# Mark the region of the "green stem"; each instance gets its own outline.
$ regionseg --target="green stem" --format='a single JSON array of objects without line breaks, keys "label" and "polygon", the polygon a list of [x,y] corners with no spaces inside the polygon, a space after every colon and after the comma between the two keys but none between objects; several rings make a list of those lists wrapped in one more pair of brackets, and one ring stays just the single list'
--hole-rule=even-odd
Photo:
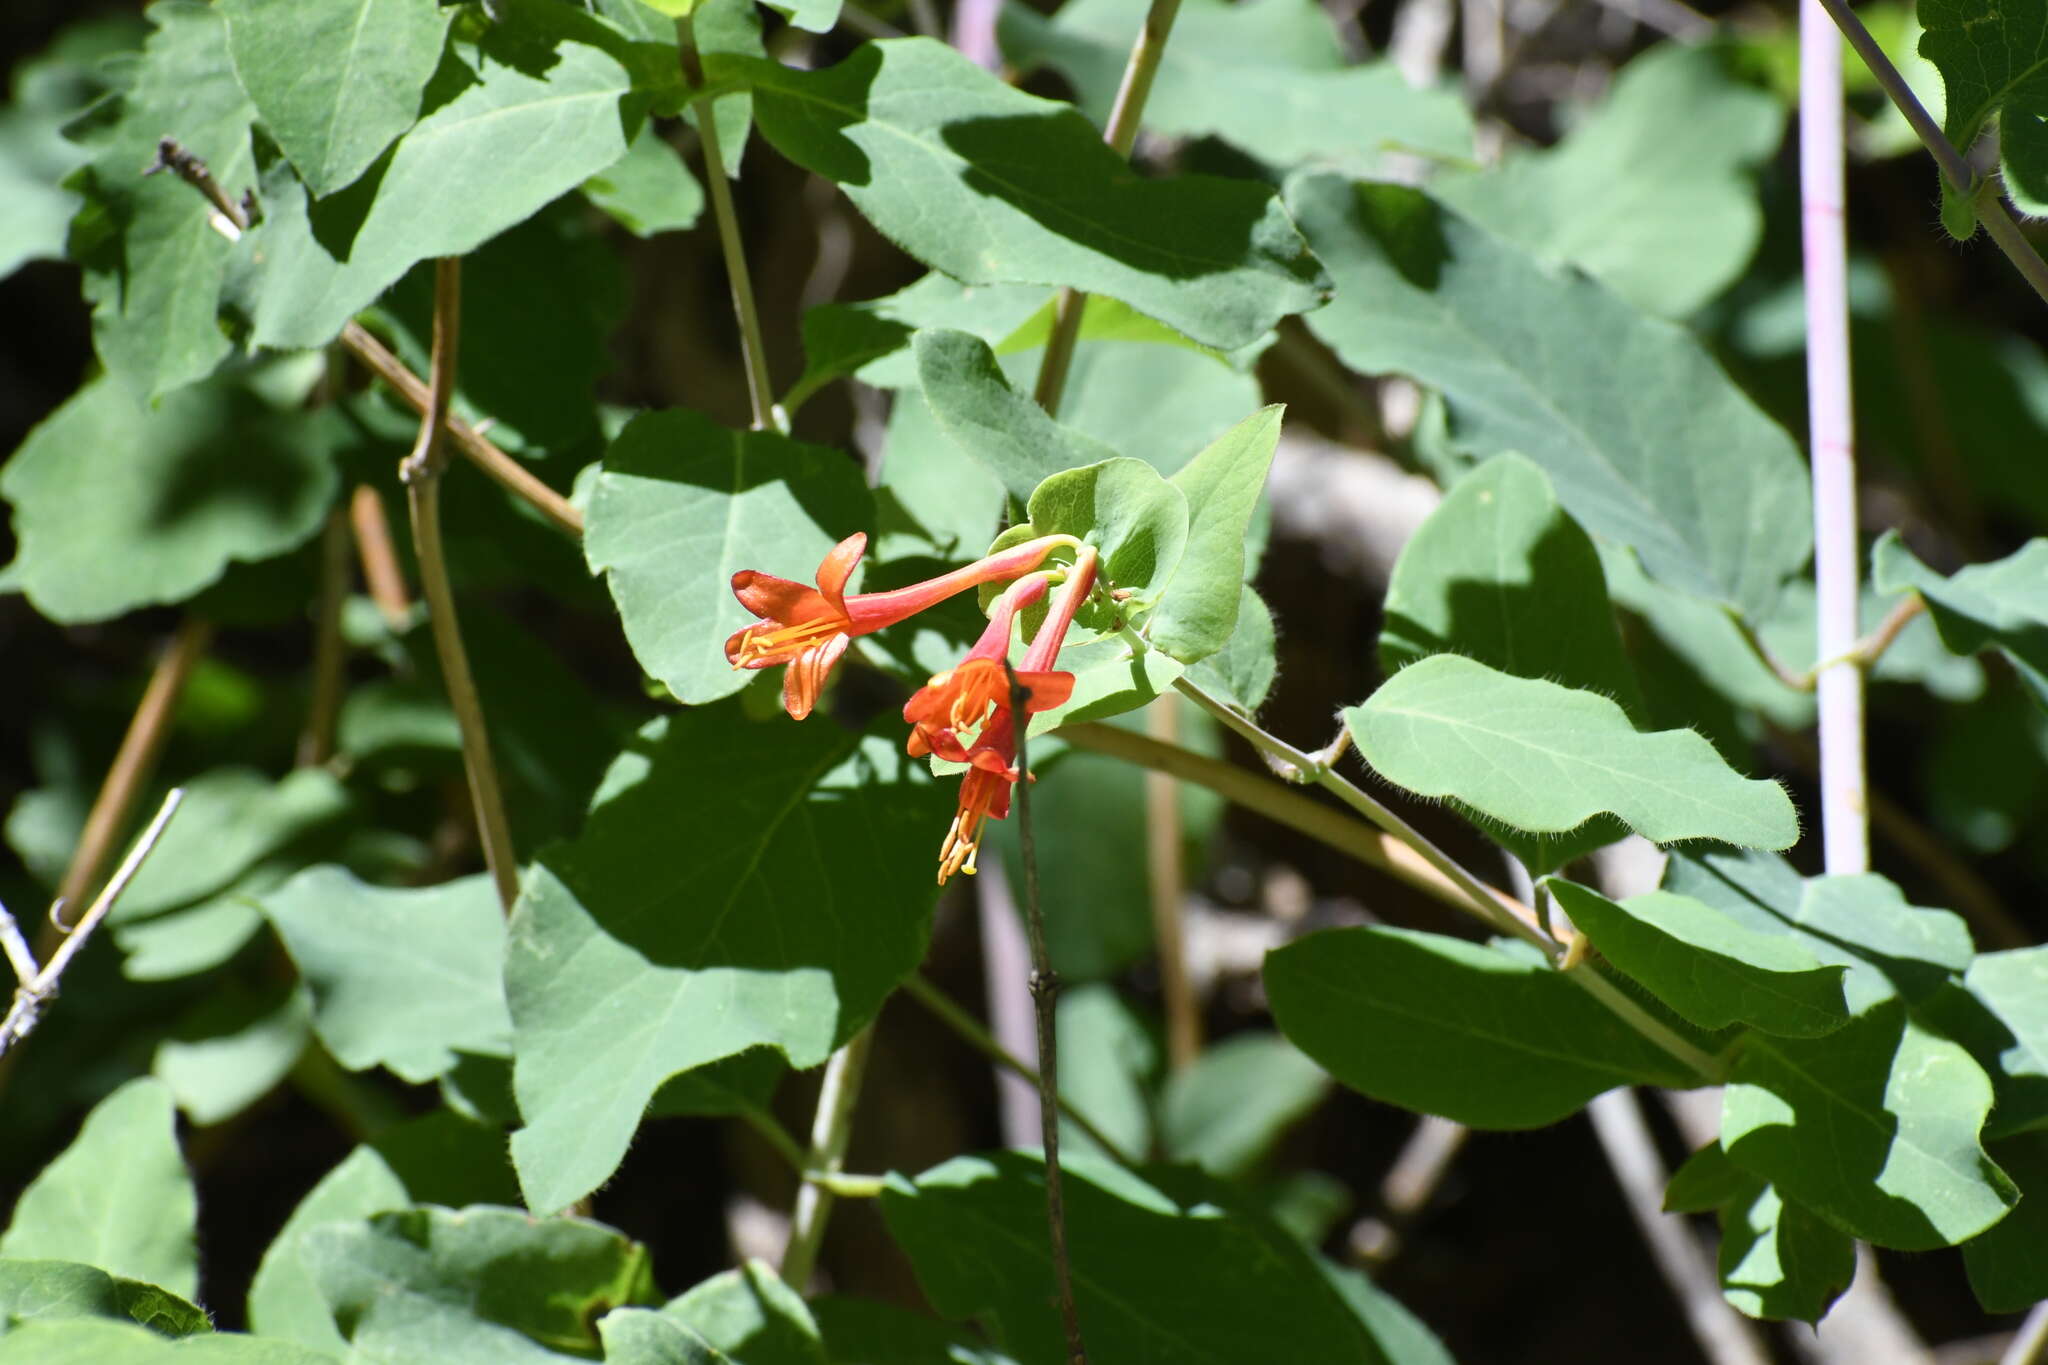
[{"label": "green stem", "polygon": [[[1567,949],[1553,937],[1506,908],[1496,894],[1385,805],[1338,774],[1321,759],[1285,743],[1184,678],[1175,686],[1263,753],[1275,757],[1329,791],[1422,858],[1461,892],[1461,906],[1495,930],[1537,947],[1554,966],[1562,961]],[[1564,973],[1638,1033],[1709,1081],[1720,1079],[1726,1067],[1640,1007],[1588,964],[1579,964]]]},{"label": "green stem", "polygon": [[[1976,182],[1963,152],[1952,144],[1875,39],[1845,0],[1820,0],[1821,4],[1937,162],[1955,194],[1971,196]],[[2048,301],[2048,266],[1996,198],[1985,197],[1975,207],[1990,236],[2043,301]]]},{"label": "green stem", "polygon": [[[1120,158],[1128,160],[1181,0],[1153,0],[1130,54],[1105,133],[1105,140]],[[1035,387],[1035,399],[1050,416],[1057,417],[1085,309],[1086,294],[1072,288],[1063,288],[1058,295],[1054,320]]]},{"label": "green stem", "polygon": [[[913,973],[900,983],[902,990],[926,1008],[959,1037],[998,1064],[1037,1088],[1042,1084],[1038,1071],[1006,1049],[970,1015],[923,976]],[[1113,1159],[1130,1169],[1137,1169],[1140,1162],[1106,1134],[1064,1096],[1058,1096],[1058,1110],[1093,1142]]]},{"label": "green stem", "polygon": [[873,1040],[874,1027],[872,1023],[833,1055],[826,1067],[813,1124],[810,1153],[798,1165],[806,1180],[799,1188],[792,1216],[790,1238],[781,1267],[782,1279],[801,1294],[813,1273],[834,1200],[834,1192],[828,1182],[842,1167],[865,1068]]},{"label": "green stem", "polygon": [[[754,430],[779,430],[757,306],[721,148],[715,115],[715,101],[706,100],[697,107],[697,123],[704,160],[705,178],[723,254],[740,331]],[[694,89],[706,85],[700,54],[695,44],[692,19],[687,15],[677,21],[680,55],[686,81]]]},{"label": "green stem", "polygon": [[518,867],[480,699],[463,644],[442,538],[439,493],[447,459],[442,439],[452,392],[460,322],[460,259],[447,256],[436,261],[433,343],[428,402],[415,447],[399,468],[407,490],[416,553],[429,621],[451,707],[457,719],[467,777],[484,859],[507,914],[518,895]]}]

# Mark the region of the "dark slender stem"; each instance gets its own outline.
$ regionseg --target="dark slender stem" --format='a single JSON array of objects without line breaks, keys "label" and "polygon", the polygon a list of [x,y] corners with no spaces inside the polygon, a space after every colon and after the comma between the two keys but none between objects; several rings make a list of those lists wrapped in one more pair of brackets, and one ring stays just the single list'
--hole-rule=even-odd
[{"label": "dark slender stem", "polygon": [[[715,100],[707,98],[697,106],[697,120],[707,188],[725,261],[736,317],[740,328],[744,364],[752,411],[752,424],[755,430],[774,430],[778,427],[757,305],[716,125]],[[685,79],[694,90],[706,86],[700,55],[695,44],[692,19],[686,16],[677,21],[680,58]]]},{"label": "dark slender stem", "polygon": [[1014,790],[1024,882],[1023,906],[1033,965],[1030,984],[1034,1007],[1039,1055],[1039,1098],[1051,1250],[1070,1365],[1086,1365],[1087,1358],[1079,1324],[1067,1240],[1059,1146],[1056,1009],[1059,981],[1050,959],[1041,904],[1030,796],[1031,773],[1027,748],[1029,694],[1006,659],[1013,715],[1021,719],[1015,728],[1018,778]]},{"label": "dark slender stem", "polygon": [[439,493],[447,461],[442,439],[453,382],[460,321],[460,258],[437,260],[430,395],[415,448],[399,467],[407,488],[416,551],[433,636],[449,700],[458,722],[468,782],[484,857],[504,908],[508,914],[518,894],[518,868],[480,699],[463,644],[442,541]]},{"label": "dark slender stem", "polygon": [[[1820,0],[1821,4],[1932,155],[1957,195],[1971,195],[1975,181],[1962,150],[1956,148],[1918,99],[1907,82],[1845,0]],[[2048,302],[2048,265],[1996,199],[1986,197],[1974,206],[1991,237],[2040,297]]]}]

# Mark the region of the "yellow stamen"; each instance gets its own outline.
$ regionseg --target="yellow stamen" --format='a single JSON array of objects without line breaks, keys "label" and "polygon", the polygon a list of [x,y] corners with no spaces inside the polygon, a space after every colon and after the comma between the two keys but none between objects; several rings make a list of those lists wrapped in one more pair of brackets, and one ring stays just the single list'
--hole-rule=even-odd
[{"label": "yellow stamen", "polygon": [[941,886],[956,872],[964,872],[968,875],[976,875],[975,860],[977,856],[984,812],[963,808],[957,811],[942,846],[938,882]]},{"label": "yellow stamen", "polygon": [[770,630],[758,626],[749,628],[741,641],[732,667],[739,668],[759,666],[763,661],[775,662],[843,631],[847,623],[838,618],[815,618],[797,624]]}]

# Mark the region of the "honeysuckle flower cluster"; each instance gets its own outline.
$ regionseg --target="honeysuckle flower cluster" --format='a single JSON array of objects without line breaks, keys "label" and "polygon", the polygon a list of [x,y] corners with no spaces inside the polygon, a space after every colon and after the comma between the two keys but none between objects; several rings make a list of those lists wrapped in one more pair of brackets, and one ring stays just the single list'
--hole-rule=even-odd
[{"label": "honeysuckle flower cluster", "polygon": [[[1016,718],[1007,659],[1018,612],[1045,600],[1057,580],[1060,587],[1015,673],[1026,716],[1060,706],[1071,696],[1075,677],[1053,667],[1078,608],[1095,586],[1097,552],[1065,534],[1035,538],[942,575],[897,590],[848,596],[844,589],[866,548],[866,534],[856,532],[831,550],[818,569],[815,588],[749,569],[733,576],[734,596],[761,620],[729,637],[725,653],[733,667],[747,670],[785,664],[783,707],[794,720],[807,718],[851,638],[894,625],[971,587],[1008,582],[990,608],[987,628],[955,667],[933,676],[906,704],[903,717],[912,727],[906,751],[968,765],[954,819],[941,848],[938,881],[942,884],[957,871],[972,875],[985,820],[1006,818],[1016,780]],[[1041,568],[1055,548],[1079,550],[1072,567]]]}]

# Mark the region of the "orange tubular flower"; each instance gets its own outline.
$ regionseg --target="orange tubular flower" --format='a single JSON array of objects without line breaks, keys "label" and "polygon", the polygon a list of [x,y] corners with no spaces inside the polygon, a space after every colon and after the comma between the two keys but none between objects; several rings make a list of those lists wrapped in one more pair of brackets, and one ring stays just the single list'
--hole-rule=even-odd
[{"label": "orange tubular flower", "polygon": [[[958,738],[959,732],[985,727],[992,710],[1007,714],[1011,705],[1009,680],[1004,664],[1017,611],[1040,600],[1047,590],[1048,575],[1036,572],[1016,581],[994,604],[987,628],[959,665],[933,677],[904,707],[903,718],[914,727],[906,748],[913,757],[935,752],[951,762],[971,762],[968,751]],[[1028,711],[1042,711],[1063,703],[1071,693],[1073,676],[1065,672],[1019,672],[1018,680],[1029,694]]]},{"label": "orange tubular flower", "polygon": [[891,591],[846,596],[844,589],[867,546],[866,533],[855,533],[829,552],[817,571],[815,588],[754,570],[735,572],[731,583],[738,601],[762,620],[733,634],[726,643],[727,659],[735,669],[756,669],[785,663],[784,706],[791,718],[803,719],[811,712],[831,671],[853,637],[891,626],[972,586],[1011,579],[1035,569],[1055,546],[1074,544],[1072,537],[1052,536],[1035,539],[940,576]]},{"label": "orange tubular flower", "polygon": [[[1043,591],[1018,585],[1000,601],[989,629],[961,667],[934,678],[906,707],[904,716],[918,726],[910,742],[912,754],[923,752],[920,743],[944,757],[973,764],[962,783],[958,809],[942,845],[938,881],[943,884],[957,871],[972,875],[985,820],[1007,818],[1011,786],[1017,781],[1015,716],[1002,659],[1007,650],[1011,615]],[[1016,679],[1028,692],[1024,708],[1027,714],[1052,709],[1072,696],[1073,674],[1051,671],[1077,608],[1092,589],[1096,575],[1096,551],[1085,547],[1052,609],[1026,653]],[[971,746],[961,746],[952,726],[933,723],[986,712],[987,716]]]}]

